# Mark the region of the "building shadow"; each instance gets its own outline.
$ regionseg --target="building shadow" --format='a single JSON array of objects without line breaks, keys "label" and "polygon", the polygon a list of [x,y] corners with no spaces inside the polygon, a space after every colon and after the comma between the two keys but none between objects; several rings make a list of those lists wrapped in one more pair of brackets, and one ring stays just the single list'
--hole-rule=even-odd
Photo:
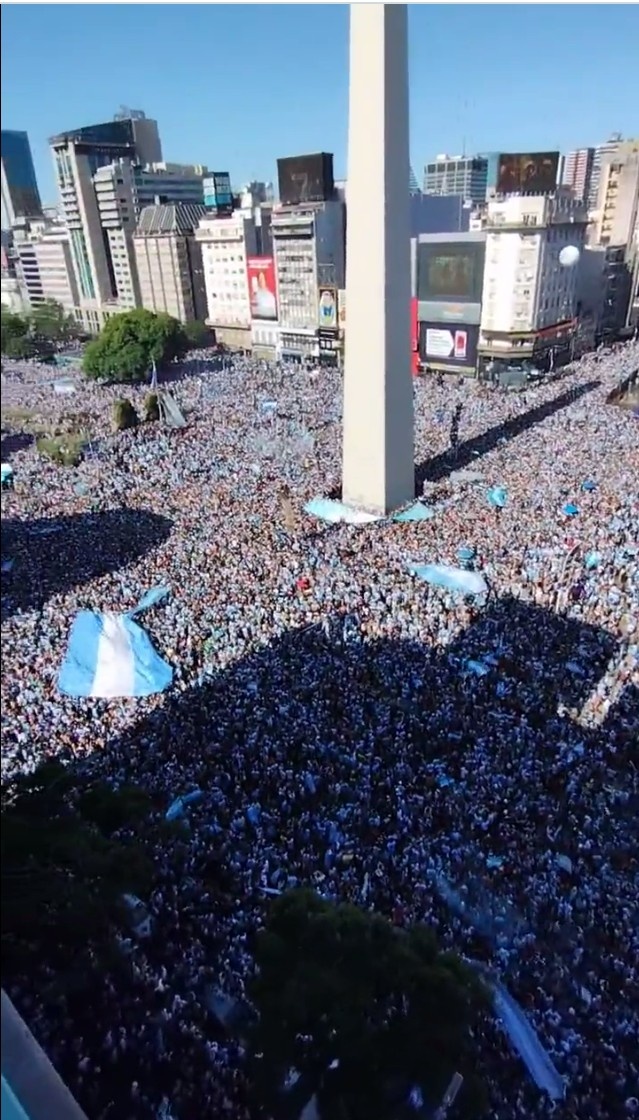
[{"label": "building shadow", "polygon": [[52,596],[70,591],[94,579],[133,563],[162,544],[170,535],[173,523],[167,518],[145,510],[122,508],[119,509],[32,520],[7,519],[2,521],[2,562],[9,566],[2,574],[2,621],[19,611],[40,610]]},{"label": "building shadow", "polygon": [[33,444],[34,440],[34,436],[26,432],[18,432],[12,431],[8,433],[3,431],[1,442],[1,453],[2,461],[7,461],[11,456],[20,451],[25,450]]},{"label": "building shadow", "polygon": [[[413,898],[415,870],[401,860],[414,842],[408,817],[422,814],[425,797],[432,803],[433,831],[427,842],[435,853],[445,853],[447,837],[457,829],[455,846],[478,845],[472,768],[482,750],[495,791],[495,819],[481,841],[476,864],[463,873],[481,877],[484,891],[505,890],[486,869],[485,854],[499,850],[501,825],[510,814],[528,845],[538,840],[542,854],[548,847],[546,829],[562,820],[568,782],[578,765],[580,783],[597,773],[603,749],[629,754],[631,748],[611,725],[586,730],[557,707],[579,709],[604,672],[617,645],[608,633],[509,598],[492,600],[444,652],[414,642],[383,639],[366,644],[345,638],[344,617],[336,615],[329,624],[286,632],[271,644],[217,671],[212,664],[198,686],[168,694],[162,707],[149,708],[133,726],[80,764],[68,757],[80,787],[102,779],[144,787],[163,814],[173,799],[198,785],[204,797],[189,807],[188,822],[178,837],[165,837],[155,854],[158,892],[176,892],[177,906],[156,905],[154,933],[143,949],[156,971],[163,967],[171,981],[165,995],[149,993],[154,1015],[189,979],[187,965],[195,941],[204,947],[205,984],[223,988],[228,966],[226,934],[246,929],[245,948],[250,951],[256,913],[267,905],[259,878],[275,891],[296,883],[314,885],[329,897],[347,893],[358,901],[365,876],[372,884],[368,903],[392,916],[399,897]],[[112,1115],[126,1116],[132,1074],[157,1109],[164,1093],[174,1101],[177,1115],[207,1115],[198,1077],[181,1077],[180,1100],[174,1098],[177,1071],[208,1067],[194,1037],[184,1032],[184,1021],[195,1014],[189,989],[189,1007],[162,1020],[162,1050],[138,1036],[141,1055],[115,1055],[107,1077],[80,1078],[72,1039],[62,1028],[68,1009],[63,998],[48,1007],[62,1058],[60,1071],[88,1115],[100,1115],[111,1101]],[[101,1040],[110,1026],[139,1020],[141,992],[117,971],[96,981],[95,991],[83,991],[73,1034]],[[575,860],[590,804],[571,799],[569,831],[560,849]],[[33,979],[6,975],[3,983],[21,987],[15,1002],[29,1021],[28,997],[37,993],[37,969]],[[217,1026],[200,1009],[196,1017],[203,1039],[216,1037]],[[237,851],[254,845],[257,853],[250,876]],[[451,797],[468,797],[468,813],[450,812]],[[108,705],[80,700],[95,720]],[[432,896],[427,905],[447,922],[445,904]],[[48,966],[47,945],[38,947],[38,966]],[[467,662],[486,662],[487,672],[479,677]],[[196,651],[189,671],[197,673],[205,655]],[[397,846],[389,863],[386,842],[390,831]],[[462,947],[481,957],[477,940]],[[175,1045],[181,1055],[178,1067],[169,1055]],[[337,850],[330,823],[342,834]],[[566,760],[563,773],[554,765],[559,755]],[[100,1055],[84,1050],[94,1064]],[[561,950],[546,943],[548,955]]]},{"label": "building shadow", "polygon": [[461,443],[456,447],[424,461],[416,466],[416,494],[421,495],[424,481],[437,482],[447,477],[452,471],[462,469],[477,462],[481,457],[491,451],[502,441],[508,442],[572,404],[595,389],[602,383],[598,380],[592,380],[584,384],[567,390],[550,400],[542,403]]}]

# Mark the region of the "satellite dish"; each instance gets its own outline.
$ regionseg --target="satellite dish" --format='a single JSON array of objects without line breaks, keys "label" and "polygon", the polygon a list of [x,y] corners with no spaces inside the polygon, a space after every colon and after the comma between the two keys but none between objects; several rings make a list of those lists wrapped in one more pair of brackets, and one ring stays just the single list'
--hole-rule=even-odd
[{"label": "satellite dish", "polygon": [[580,251],[576,246],[568,245],[561,250],[559,256],[559,263],[564,267],[570,268],[576,265],[580,258]]}]

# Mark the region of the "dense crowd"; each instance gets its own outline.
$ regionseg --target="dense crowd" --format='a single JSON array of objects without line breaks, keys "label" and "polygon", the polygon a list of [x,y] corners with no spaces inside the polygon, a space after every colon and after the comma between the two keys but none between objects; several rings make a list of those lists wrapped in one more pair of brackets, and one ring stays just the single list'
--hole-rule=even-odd
[{"label": "dense crowd", "polygon": [[[178,1120],[251,1117],[240,1043],[213,1033],[203,994],[211,987],[242,1000],[251,971],[251,941],[265,914],[264,889],[313,884],[325,897],[355,900],[403,924],[422,919],[435,927],[443,944],[490,968],[524,1008],[567,1086],[564,1101],[552,1102],[534,1086],[497,1024],[486,1023],[478,1043],[478,1072],[487,1079],[493,1120],[539,1117],[622,1120],[639,1114],[639,904],[637,743],[639,739],[639,427],[631,411],[605,403],[613,386],[639,365],[639,344],[587,356],[553,380],[514,394],[451,378],[415,382],[416,454],[430,521],[327,526],[304,515],[304,502],[339,485],[341,391],[338,371],[193,354],[169,385],[189,424],[179,433],[151,424],[115,436],[108,429],[114,390],[78,382],[74,396],[57,397],[42,366],[3,362],[2,415],[82,413],[93,437],[86,459],[75,471],[52,465],[27,446],[11,455],[16,487],[3,494],[3,517],[13,523],[2,552],[14,564],[3,580],[2,769],[4,781],[51,756],[148,789],[164,807],[196,785],[204,796],[188,808],[189,833],[157,841],[150,939],[132,943],[129,972],[107,971],[97,992],[51,996],[46,965],[11,981],[10,993],[91,1119],[133,1120],[171,1114]],[[127,611],[156,583],[171,586],[171,597],[141,620],[176,673],[171,691],[149,699],[115,702],[65,699],[55,687],[72,619],[81,607]],[[416,560],[455,565],[460,547],[472,549],[492,592],[483,603],[414,581],[405,565]],[[504,508],[492,508],[485,494],[494,485],[508,492]],[[128,394],[140,406],[145,388]]]}]

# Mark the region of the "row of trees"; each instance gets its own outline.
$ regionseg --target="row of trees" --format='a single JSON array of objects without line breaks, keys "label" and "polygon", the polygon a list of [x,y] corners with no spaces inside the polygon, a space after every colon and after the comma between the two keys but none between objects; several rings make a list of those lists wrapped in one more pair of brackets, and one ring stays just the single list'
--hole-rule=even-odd
[{"label": "row of trees", "polygon": [[[87,376],[97,380],[128,383],[136,383],[146,379],[154,363],[160,368],[185,355],[191,349],[210,345],[214,337],[206,324],[198,321],[183,324],[166,313],[156,314],[144,308],[112,316],[98,337],[87,345],[83,358],[83,369]],[[2,354],[15,359],[42,358],[53,354],[56,346],[79,336],[77,325],[58,303],[46,301],[26,315],[18,315],[2,307]]]},{"label": "row of trees", "polygon": [[153,365],[162,367],[185,355],[190,348],[208,346],[213,338],[206,325],[199,322],[183,324],[166,313],[156,314],[145,309],[138,309],[114,316],[108,320],[99,336],[86,347],[83,360],[83,369],[88,377],[98,380],[115,382],[134,383],[146,380]]},{"label": "row of trees", "polygon": [[46,356],[52,353],[56,344],[63,343],[78,336],[77,326],[72,317],[67,314],[62,306],[54,301],[47,300],[32,309],[28,315],[18,315],[2,306],[1,319],[1,348],[2,354],[15,359],[23,359]]}]

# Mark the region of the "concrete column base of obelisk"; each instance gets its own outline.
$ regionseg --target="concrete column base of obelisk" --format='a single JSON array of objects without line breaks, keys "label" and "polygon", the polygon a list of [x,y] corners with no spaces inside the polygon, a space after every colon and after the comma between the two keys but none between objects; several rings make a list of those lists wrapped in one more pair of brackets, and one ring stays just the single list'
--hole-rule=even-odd
[{"label": "concrete column base of obelisk", "polygon": [[414,425],[410,343],[409,147],[407,9],[405,5],[359,4],[350,6],[350,91],[347,184],[346,341],[344,380],[342,500],[350,506],[385,514],[414,498]]}]

